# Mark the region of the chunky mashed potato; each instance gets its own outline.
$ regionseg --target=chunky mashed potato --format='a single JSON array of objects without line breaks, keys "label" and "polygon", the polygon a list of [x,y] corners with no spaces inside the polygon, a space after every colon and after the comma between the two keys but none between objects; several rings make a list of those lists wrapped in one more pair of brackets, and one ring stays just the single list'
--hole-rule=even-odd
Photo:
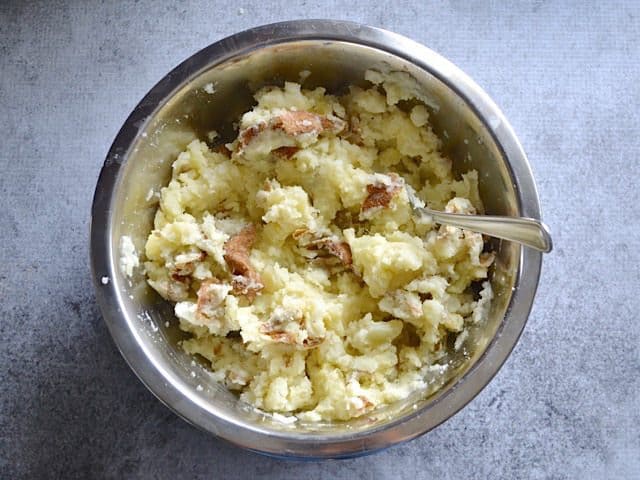
[{"label": "chunky mashed potato", "polygon": [[[448,348],[458,348],[470,323],[481,321],[493,294],[486,276],[494,255],[485,252],[482,235],[413,217],[404,186],[410,184],[430,207],[461,213],[481,211],[475,170],[454,179],[450,161],[440,153],[440,142],[429,126],[429,111],[420,103],[402,110],[397,103],[416,95],[402,93],[395,82],[369,71],[370,89],[352,87],[344,97],[329,96],[324,89],[304,90],[296,83],[262,89],[256,94],[257,106],[242,116],[236,141],[213,149],[201,141],[193,141],[174,163],[171,183],[162,190],[154,228],[147,241],[145,269],[150,286],[174,304],[181,328],[193,336],[181,344],[186,351],[208,359],[215,377],[244,400],[265,411],[291,414],[306,420],[346,420],[406,397],[412,392],[426,387],[434,372],[440,372]],[[480,295],[474,295],[471,284],[482,284]]]}]

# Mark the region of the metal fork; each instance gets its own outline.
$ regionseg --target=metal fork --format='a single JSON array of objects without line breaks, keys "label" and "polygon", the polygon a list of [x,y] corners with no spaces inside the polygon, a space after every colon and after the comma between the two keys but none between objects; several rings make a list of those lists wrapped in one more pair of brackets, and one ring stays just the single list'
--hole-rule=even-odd
[{"label": "metal fork", "polygon": [[546,253],[552,251],[552,241],[549,229],[543,222],[531,218],[483,215],[473,215],[449,213],[435,210],[426,207],[422,201],[417,196],[411,185],[405,184],[405,188],[409,202],[415,214],[422,216],[430,216],[436,223],[444,224],[515,242]]}]

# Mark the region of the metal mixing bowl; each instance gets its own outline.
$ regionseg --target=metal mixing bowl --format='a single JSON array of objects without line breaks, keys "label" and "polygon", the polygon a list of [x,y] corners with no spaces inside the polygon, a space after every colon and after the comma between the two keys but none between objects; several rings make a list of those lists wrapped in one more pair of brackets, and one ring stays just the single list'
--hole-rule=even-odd
[{"label": "metal mixing bowl", "polygon": [[406,400],[350,422],[318,424],[286,424],[249,406],[212,380],[203,364],[182,352],[176,344],[185,335],[177,328],[171,307],[147,286],[141,267],[131,278],[125,278],[119,269],[121,236],[130,236],[138,252],[142,252],[158,202],[153,194],[169,181],[172,160],[196,136],[202,138],[214,128],[225,138],[233,137],[232,123],[253,104],[252,92],[266,84],[280,84],[285,80],[299,81],[299,72],[309,70],[304,87],[324,86],[331,92],[342,92],[348,84],[364,84],[364,71],[370,69],[407,72],[417,80],[420,90],[429,99],[432,122],[458,172],[476,168],[480,174],[480,189],[487,213],[540,218],[539,201],[527,159],[515,135],[502,113],[484,92],[460,70],[436,53],[402,36],[367,26],[337,21],[294,21],[259,27],[232,36],[201,50],[164,77],[143,99],[123,125],[108,154],[97,184],[92,211],[91,258],[97,297],[105,320],[121,353],[139,378],[163,403],[192,424],[243,447],[266,454],[302,458],[349,457],[368,453],[420,436],[455,414],[491,380],[515,345],[530,312],[540,273],[542,254],[507,242],[494,242],[498,257],[491,278],[496,295],[487,323],[472,331],[465,345],[466,356],[451,357],[451,373],[440,390],[431,396],[419,391]]}]

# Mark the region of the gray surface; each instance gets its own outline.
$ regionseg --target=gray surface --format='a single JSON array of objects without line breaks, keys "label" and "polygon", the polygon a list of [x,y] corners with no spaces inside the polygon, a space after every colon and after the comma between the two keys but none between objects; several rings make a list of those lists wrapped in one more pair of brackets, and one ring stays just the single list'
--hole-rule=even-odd
[{"label": "gray surface", "polygon": [[[636,2],[585,6],[580,2],[523,2],[516,7],[477,1],[453,1],[446,4],[400,1],[388,7],[337,1],[290,4],[268,1],[242,2],[226,13],[221,2],[195,2],[186,6],[145,0],[125,6],[114,3],[4,1],[0,3],[0,246],[0,477],[25,477],[210,478],[416,478],[631,478],[640,476],[640,300],[640,231],[638,220],[640,161],[640,4]],[[319,463],[291,463],[265,458],[236,449],[189,426],[166,409],[136,380],[114,347],[95,304],[88,265],[89,205],[102,160],[121,123],[144,93],[172,67],[201,47],[229,34],[254,25],[284,19],[327,16],[366,22],[408,35],[445,55],[479,82],[506,112],[528,153],[538,181],[545,220],[552,226],[556,250],[546,258],[537,302],[520,343],[499,375],[467,408],[438,429],[413,442],[367,458]]]}]

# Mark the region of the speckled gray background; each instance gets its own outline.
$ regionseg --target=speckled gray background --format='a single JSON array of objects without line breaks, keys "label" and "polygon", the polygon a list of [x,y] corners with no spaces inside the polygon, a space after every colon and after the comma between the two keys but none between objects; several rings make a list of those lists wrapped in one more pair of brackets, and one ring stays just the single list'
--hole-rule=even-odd
[{"label": "speckled gray background", "polygon": [[[640,478],[640,232],[637,206],[640,201],[640,2],[488,2],[484,0],[439,2],[316,2],[241,1],[228,11],[222,2],[165,2],[5,1],[0,1],[0,477],[5,478],[329,478],[452,478]],[[495,380],[465,409],[432,433],[408,444],[366,458],[318,463],[290,463],[249,454],[192,428],[160,404],[133,375],[114,347],[95,303],[88,264],[89,213],[93,190],[105,153],[124,119],[147,90],[177,63],[213,41],[253,25],[301,17],[332,17],[364,22],[408,35],[446,56],[473,77],[505,111],[527,151],[538,182],[545,219],[552,227],[556,248],[546,259],[537,301],[521,341]]]}]

